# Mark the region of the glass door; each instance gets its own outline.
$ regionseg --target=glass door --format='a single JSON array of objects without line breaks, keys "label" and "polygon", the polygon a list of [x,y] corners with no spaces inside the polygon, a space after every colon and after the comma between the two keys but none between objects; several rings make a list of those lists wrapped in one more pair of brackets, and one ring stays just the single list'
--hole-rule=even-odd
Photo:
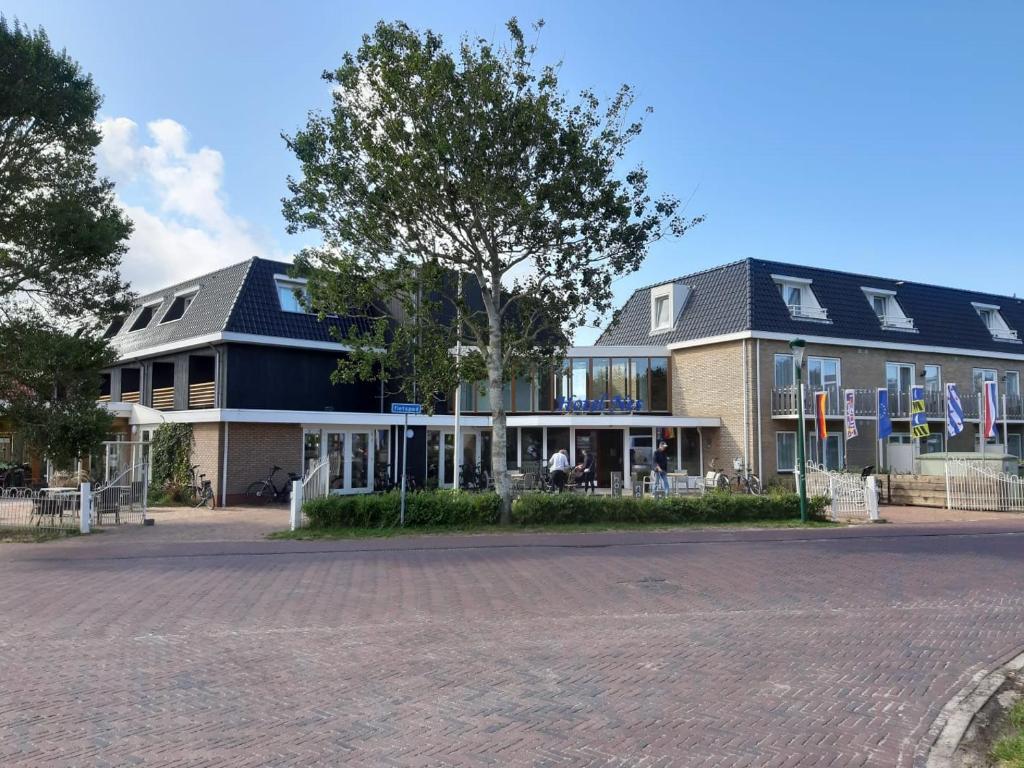
[{"label": "glass door", "polygon": [[808,385],[811,393],[822,391],[827,392],[827,413],[831,414],[840,413],[840,360],[832,358],[822,358],[810,357],[808,361]]},{"label": "glass door", "polygon": [[909,416],[910,402],[910,390],[915,381],[916,370],[915,365],[895,363],[886,363],[886,384],[888,392],[890,412],[892,416]]}]

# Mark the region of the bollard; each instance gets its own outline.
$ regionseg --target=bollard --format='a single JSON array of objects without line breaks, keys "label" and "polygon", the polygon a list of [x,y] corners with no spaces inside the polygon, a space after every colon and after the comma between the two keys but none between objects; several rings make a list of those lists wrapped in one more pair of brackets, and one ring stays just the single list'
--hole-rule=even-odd
[{"label": "bollard", "polygon": [[90,533],[92,499],[91,492],[91,484],[87,482],[80,484],[80,533],[85,534]]},{"label": "bollard", "polygon": [[296,479],[292,484],[290,515],[290,530],[295,531],[300,527],[302,498],[302,482]]}]

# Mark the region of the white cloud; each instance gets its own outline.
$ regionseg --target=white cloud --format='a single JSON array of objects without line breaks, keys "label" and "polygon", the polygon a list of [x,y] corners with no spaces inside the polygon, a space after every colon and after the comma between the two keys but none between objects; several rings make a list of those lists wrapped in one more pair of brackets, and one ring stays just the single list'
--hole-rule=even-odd
[{"label": "white cloud", "polygon": [[258,255],[273,255],[273,247],[256,234],[246,219],[230,214],[223,190],[224,159],[219,151],[206,147],[190,152],[188,133],[184,126],[169,118],[147,124],[148,141],[140,140],[138,125],[126,116],[102,119],[99,124],[103,139],[97,151],[100,169],[117,184],[119,201],[135,225],[121,270],[137,292],[144,293]]}]

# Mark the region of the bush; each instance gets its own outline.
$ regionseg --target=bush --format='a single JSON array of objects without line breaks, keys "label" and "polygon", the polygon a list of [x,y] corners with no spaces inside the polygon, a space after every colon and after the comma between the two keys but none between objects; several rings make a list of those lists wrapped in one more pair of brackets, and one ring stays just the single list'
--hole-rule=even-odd
[{"label": "bush", "polygon": [[[459,493],[447,490],[413,492],[407,494],[405,520],[406,526],[423,527],[455,526],[466,527],[498,524],[500,509],[500,499],[495,493]],[[400,491],[381,494],[334,496],[308,501],[303,504],[303,511],[309,519],[309,528],[385,528],[399,526],[401,498]]]},{"label": "bush", "polygon": [[[523,526],[554,524],[616,523],[665,524],[790,520],[799,518],[799,500],[796,494],[774,494],[760,497],[716,492],[700,496],[667,498],[667,499],[597,496],[578,494],[527,494],[513,502],[512,523]],[[448,490],[414,492],[407,495],[406,525],[414,527],[467,527],[496,525],[499,518],[500,498],[494,493],[459,493]],[[384,528],[398,526],[400,510],[400,492],[370,495],[332,496],[307,502],[302,506],[312,528]],[[808,518],[816,520],[825,519],[826,498],[809,499]]]}]

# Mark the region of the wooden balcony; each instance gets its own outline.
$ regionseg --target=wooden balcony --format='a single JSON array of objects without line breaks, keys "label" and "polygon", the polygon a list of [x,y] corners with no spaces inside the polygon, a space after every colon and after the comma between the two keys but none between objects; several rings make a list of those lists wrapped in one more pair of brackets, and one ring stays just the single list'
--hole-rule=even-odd
[{"label": "wooden balcony", "polygon": [[137,391],[132,391],[130,392],[123,392],[121,396],[121,402],[130,403],[140,403],[140,393]]},{"label": "wooden balcony", "polygon": [[173,386],[169,387],[157,388],[152,389],[152,408],[159,410],[174,410],[174,405],[175,395]]},{"label": "wooden balcony", "polygon": [[102,403],[107,403],[111,402],[111,397],[109,393],[107,394],[101,395],[97,398],[97,402]]},{"label": "wooden balcony", "polygon": [[189,384],[188,409],[205,409],[215,407],[215,381]]}]

